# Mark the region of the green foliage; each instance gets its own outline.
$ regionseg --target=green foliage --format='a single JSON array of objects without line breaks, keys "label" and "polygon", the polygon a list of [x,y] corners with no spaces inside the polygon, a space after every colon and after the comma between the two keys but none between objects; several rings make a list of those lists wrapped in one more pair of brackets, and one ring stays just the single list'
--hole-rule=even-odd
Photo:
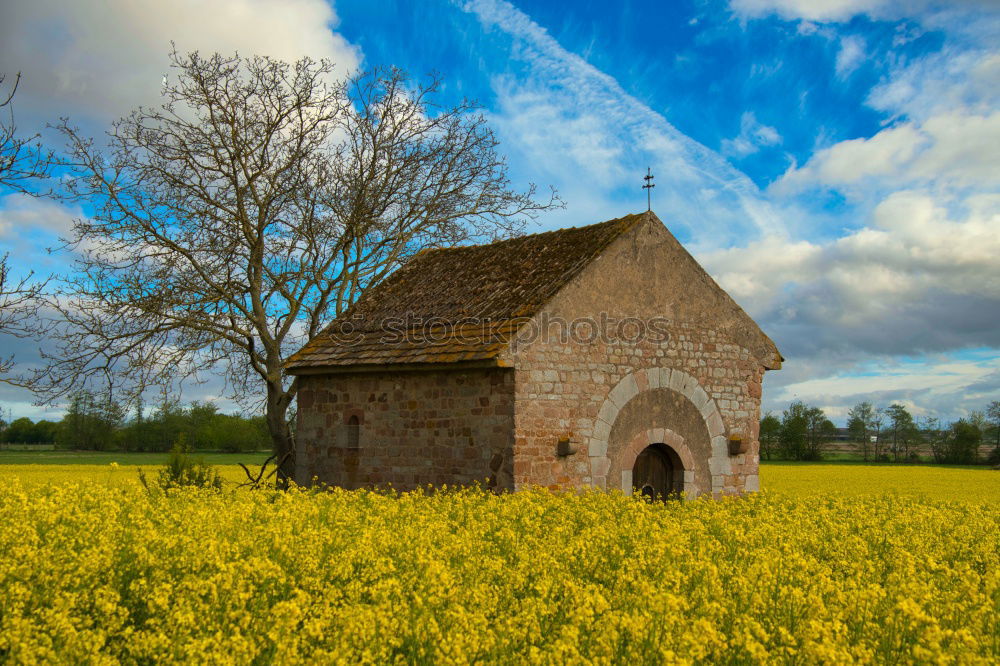
[{"label": "green foliage", "polygon": [[263,417],[247,419],[236,416],[218,414],[201,426],[197,431],[197,439],[201,448],[237,453],[262,450],[268,446],[269,440]]},{"label": "green foliage", "polygon": [[124,450],[145,451],[167,451],[182,434],[193,450],[209,450],[229,452],[246,452],[270,449],[270,438],[264,426],[263,417],[246,418],[238,415],[221,414],[213,402],[193,402],[185,409],[177,400],[166,400],[149,416],[145,418],[139,410],[135,418],[122,429],[121,438]]},{"label": "green foliage", "polygon": [[176,440],[183,434],[189,442],[194,439],[190,437],[190,424],[184,409],[176,399],[165,398],[149,418],[143,416],[141,404],[137,410],[135,418],[123,429],[122,437],[126,450],[149,451],[168,451]]},{"label": "green foliage", "polygon": [[919,430],[912,416],[902,404],[892,404],[887,411],[890,421],[891,449],[895,461],[910,460],[911,447],[917,443],[920,435]]},{"label": "green foliage", "polygon": [[807,429],[807,419],[805,415],[806,406],[801,402],[794,402],[783,412],[779,436],[780,446],[779,453],[782,458],[796,460],[801,459],[801,453],[804,449]]},{"label": "green foliage", "polygon": [[972,422],[965,419],[961,419],[953,423],[946,439],[945,458],[941,462],[960,464],[970,464],[976,461],[978,448],[982,440],[982,434],[979,428]]},{"label": "green foliage", "polygon": [[112,450],[118,448],[116,434],[123,421],[124,415],[122,408],[110,398],[100,399],[90,391],[78,391],[72,395],[68,409],[60,424],[57,442],[61,448],[77,450]]},{"label": "green foliage", "polygon": [[[982,434],[979,428],[973,423],[963,418],[951,424],[948,429],[943,431],[939,430],[929,432],[925,429],[925,440],[930,445],[934,461],[938,463],[959,464],[970,464],[976,462],[978,448],[982,440]],[[935,427],[938,421],[933,420]]]},{"label": "green foliage", "polygon": [[990,441],[994,443],[994,450],[990,453],[991,458],[996,457],[996,462],[1000,465],[1000,401],[992,401],[986,411],[986,416],[988,424],[986,432],[984,432],[984,436],[988,437]]},{"label": "green foliage", "polygon": [[882,462],[888,461],[888,459],[883,453],[886,445],[883,435],[883,428],[886,418],[885,409],[878,407],[873,410],[871,420],[868,424],[874,440],[872,451],[875,460]]},{"label": "green foliage", "polygon": [[132,420],[126,421],[122,407],[108,398],[100,399],[89,391],[80,391],[72,395],[66,414],[58,424],[45,420],[34,423],[28,418],[17,419],[3,428],[0,441],[16,443],[54,443],[66,450],[167,452],[182,435],[193,449],[232,452],[248,452],[270,449],[270,440],[262,417],[246,418],[236,415],[221,414],[213,402],[193,402],[185,409],[177,400],[166,399],[148,416],[144,415],[141,404]]},{"label": "green foliage", "polygon": [[[182,433],[171,449],[168,463],[158,473],[156,483],[159,488],[165,491],[173,488],[184,487],[192,487],[222,489],[222,479],[218,472],[201,458],[197,458],[190,455],[190,450]],[[148,490],[149,484],[140,468],[140,479]]]},{"label": "green foliage", "polygon": [[36,443],[56,443],[60,430],[60,425],[56,422],[45,420],[40,420],[34,424],[34,437]]},{"label": "green foliage", "polygon": [[940,462],[946,454],[945,451],[946,433],[942,430],[940,420],[935,417],[927,417],[922,420],[919,428],[921,441],[930,448],[934,462]]},{"label": "green foliage", "polygon": [[771,412],[767,412],[761,420],[759,432],[760,454],[763,459],[767,460],[777,453],[780,445],[781,421],[775,416]]},{"label": "green foliage", "polygon": [[36,423],[32,422],[30,418],[23,417],[10,422],[4,429],[0,441],[8,443],[33,444],[50,444],[56,442],[59,429],[58,424],[45,420],[41,420]]},{"label": "green foliage", "polygon": [[872,445],[870,433],[875,414],[872,403],[866,401],[857,404],[849,411],[847,426],[849,437],[855,444],[864,461],[868,461],[871,454]]},{"label": "green foliage", "polygon": [[34,425],[30,418],[22,417],[11,422],[5,430],[3,438],[5,442],[28,443],[33,443]]},{"label": "green foliage", "polygon": [[836,428],[821,409],[796,400],[783,413],[779,438],[782,458],[794,460],[820,460],[826,443],[836,434]]}]

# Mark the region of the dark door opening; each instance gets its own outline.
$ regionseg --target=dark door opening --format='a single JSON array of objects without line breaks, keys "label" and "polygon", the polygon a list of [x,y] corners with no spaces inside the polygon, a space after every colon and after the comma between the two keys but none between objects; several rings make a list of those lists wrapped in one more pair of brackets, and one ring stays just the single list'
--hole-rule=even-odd
[{"label": "dark door opening", "polygon": [[632,482],[635,492],[640,493],[648,502],[664,501],[678,497],[682,489],[678,480],[678,469],[672,459],[671,453],[664,445],[654,444],[649,446],[640,453],[635,462],[632,472]]}]

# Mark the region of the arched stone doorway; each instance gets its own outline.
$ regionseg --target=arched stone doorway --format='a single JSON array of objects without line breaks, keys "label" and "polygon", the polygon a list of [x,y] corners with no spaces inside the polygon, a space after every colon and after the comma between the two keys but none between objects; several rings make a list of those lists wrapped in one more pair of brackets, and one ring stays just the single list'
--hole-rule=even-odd
[{"label": "arched stone doorway", "polygon": [[[688,499],[722,492],[726,475],[732,475],[732,467],[723,420],[715,401],[700,385],[696,378],[680,370],[664,368],[649,368],[637,370],[625,376],[611,389],[599,410],[587,445],[593,485],[600,488],[619,488],[629,496],[635,487],[632,478],[633,466],[640,451],[653,444],[665,444],[678,454],[683,462],[683,491]],[[647,415],[646,408],[653,408]]]},{"label": "arched stone doorway", "polygon": [[631,477],[634,491],[649,501],[666,501],[670,499],[678,499],[684,490],[684,466],[678,454],[665,444],[655,443],[648,446],[639,453],[632,468]]},{"label": "arched stone doorway", "polygon": [[667,498],[677,498],[684,492],[687,499],[693,499],[698,493],[694,483],[694,460],[683,438],[667,428],[657,428],[637,433],[621,453],[621,489],[627,495],[642,493],[647,484],[653,489],[644,493],[648,498],[652,493],[652,499],[658,501]]}]

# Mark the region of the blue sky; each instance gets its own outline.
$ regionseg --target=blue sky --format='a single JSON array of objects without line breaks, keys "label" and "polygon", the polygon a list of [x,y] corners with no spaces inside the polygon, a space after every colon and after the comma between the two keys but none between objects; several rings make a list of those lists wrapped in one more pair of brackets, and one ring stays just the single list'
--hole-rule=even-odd
[{"label": "blue sky", "polygon": [[[266,2],[262,0],[155,3],[108,2],[100,9],[43,0],[5,7],[0,29],[0,63],[26,75],[17,103],[20,124],[40,127],[64,114],[95,133],[135,105],[154,103],[170,39],[183,49],[254,52],[282,57],[330,57],[346,69],[393,64],[418,75],[437,70],[444,78],[443,103],[469,97],[480,101],[509,158],[514,182],[557,186],[568,207],[540,218],[537,230],[590,223],[645,208],[641,177],[650,165],[656,174],[653,209],[717,279],[773,336],[787,359],[784,370],[767,375],[764,408],[779,410],[795,397],[821,405],[837,420],[858,400],[901,401],[919,414],[954,419],[1000,398],[1000,31],[997,3],[869,0],[757,0],[650,2],[443,0]],[[69,258],[42,253],[81,211],[0,192],[0,242],[17,256],[20,268],[59,269]],[[30,395],[2,387],[0,401],[19,415],[59,415],[30,405]],[[212,383],[186,392],[185,399],[219,397],[220,387]],[[37,352],[20,342],[8,342],[28,363]]]}]

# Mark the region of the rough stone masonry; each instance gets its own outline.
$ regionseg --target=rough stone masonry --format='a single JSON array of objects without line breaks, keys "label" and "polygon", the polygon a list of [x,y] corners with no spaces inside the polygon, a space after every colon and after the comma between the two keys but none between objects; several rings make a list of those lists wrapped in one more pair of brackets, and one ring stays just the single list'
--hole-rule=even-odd
[{"label": "rough stone masonry", "polygon": [[652,212],[592,225],[520,237],[486,245],[423,251],[356,303],[289,360],[287,368],[300,381],[296,441],[296,480],[302,484],[318,482],[350,488],[391,485],[396,489],[480,483],[499,491],[539,485],[551,488],[594,487],[647,493],[651,498],[735,494],[758,489],[758,427],[763,373],[781,367],[779,350],[746,313],[713,281]]}]

